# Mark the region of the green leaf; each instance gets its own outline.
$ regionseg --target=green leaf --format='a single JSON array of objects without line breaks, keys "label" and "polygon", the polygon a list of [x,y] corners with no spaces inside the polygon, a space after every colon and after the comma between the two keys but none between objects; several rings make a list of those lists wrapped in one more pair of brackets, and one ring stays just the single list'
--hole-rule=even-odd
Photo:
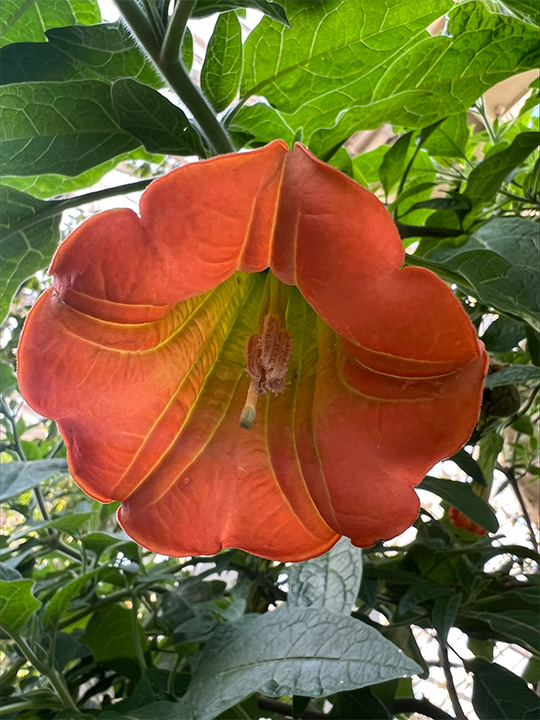
[{"label": "green leaf", "polygon": [[519,316],[537,330],[540,326],[540,303],[538,292],[540,273],[537,260],[540,247],[537,222],[521,217],[496,218],[481,226],[461,246],[445,241],[437,244],[426,252],[426,258],[455,273],[459,273],[473,288],[473,293],[485,304],[503,312]]},{"label": "green leaf", "polygon": [[432,613],[432,621],[440,641],[444,644],[446,644],[448,632],[454,625],[461,602],[461,595],[457,593],[453,595],[440,597],[435,601]]},{"label": "green leaf", "polygon": [[22,283],[29,277],[39,270],[47,267],[60,239],[59,227],[61,215],[59,214],[45,219],[26,229],[12,234],[8,237],[3,233],[25,218],[35,215],[38,211],[43,209],[49,205],[26,194],[2,185],[0,189],[0,226],[2,233],[0,240],[0,323],[8,313],[12,298]]},{"label": "green leaf", "polygon": [[0,45],[22,41],[45,42],[44,31],[53,27],[61,27],[79,23],[88,24],[99,23],[101,19],[98,0],[2,0],[0,7]]},{"label": "green leaf", "polygon": [[540,12],[537,0],[484,0],[488,8],[493,12],[503,12],[508,11],[513,15],[522,21],[538,27],[540,24]]},{"label": "green leaf", "polygon": [[413,133],[409,132],[401,136],[385,155],[379,168],[379,177],[386,195],[388,195],[402,176],[409,146]]},{"label": "green leaf", "polygon": [[511,643],[516,643],[538,656],[540,652],[540,629],[538,625],[538,614],[536,609],[510,609],[503,612],[499,611],[493,612],[478,612],[472,609],[463,615],[485,621],[496,634],[498,639]]},{"label": "green leaf", "polygon": [[62,617],[69,608],[71,601],[80,595],[82,590],[100,569],[99,567],[95,572],[85,574],[80,577],[76,578],[58,590],[56,592],[46,606],[42,618],[43,627],[46,632],[51,632],[55,631]]},{"label": "green leaf", "polygon": [[461,470],[462,470],[470,477],[481,485],[485,485],[485,480],[478,464],[474,458],[463,448],[457,453],[449,458],[449,459],[456,463]]},{"label": "green leaf", "polygon": [[535,720],[540,713],[540,699],[527,685],[523,680],[505,668],[495,663],[490,663],[480,658],[465,661],[466,670],[475,673],[472,700],[474,709],[481,720],[517,720]]},{"label": "green leaf", "polygon": [[259,10],[272,19],[289,27],[290,27],[285,10],[282,5],[270,0],[197,0],[195,7],[191,15],[194,18],[206,17],[215,13],[228,11],[237,8],[253,8]]},{"label": "green leaf", "polygon": [[0,627],[9,634],[19,633],[30,618],[41,606],[41,602],[34,597],[32,591],[35,581],[30,579],[8,581],[0,580]]},{"label": "green leaf", "polygon": [[[456,7],[453,3],[409,0],[400,2],[361,0],[335,0],[331,2],[286,4],[292,27],[290,31],[265,18],[247,38],[241,96],[264,95],[278,111],[291,114],[284,119],[294,129],[304,127],[304,139],[315,154],[324,159],[356,130],[376,128],[384,121],[411,128],[428,126],[449,115],[463,112],[492,85],[520,71],[536,67],[537,32],[514,18],[490,14],[480,1]],[[448,31],[432,38],[424,28],[451,9]]]},{"label": "green leaf", "polygon": [[431,155],[438,157],[458,158],[462,159],[466,157],[465,153],[465,149],[469,135],[469,130],[467,124],[467,116],[466,112],[462,112],[446,119],[431,135],[425,142],[423,146]]},{"label": "green leaf", "polygon": [[10,537],[10,540],[15,540],[26,535],[31,532],[35,532],[40,530],[52,528],[59,530],[73,536],[77,536],[81,529],[90,518],[92,514],[88,513],[70,513],[66,515],[62,515],[48,520],[34,521],[28,521]]},{"label": "green leaf", "polygon": [[48,43],[35,43],[23,42],[7,46],[0,51],[2,84],[42,81],[96,80],[106,82],[125,77],[136,79],[145,84],[155,87],[163,87],[163,82],[125,27],[118,21],[114,23],[86,26],[78,26],[50,29],[46,34]]},{"label": "green leaf", "polygon": [[240,22],[235,12],[231,11],[219,15],[215,28],[209,42],[201,72],[201,86],[206,96],[216,111],[221,112],[233,101],[238,91],[241,77],[243,48]]},{"label": "green leaf", "polygon": [[525,336],[526,332],[524,325],[507,319],[508,318],[500,317],[489,325],[486,331],[481,338],[489,352],[500,353],[504,353],[513,350]]},{"label": "green leaf", "polygon": [[320,557],[304,562],[292,565],[289,572],[289,586],[288,605],[292,607],[311,607],[324,608],[335,613],[349,615],[357,598],[362,574],[362,550],[356,547],[346,538],[341,538],[332,549]]},{"label": "green leaf", "polygon": [[113,710],[108,710],[99,714],[97,717],[101,720],[190,720],[193,718],[191,710],[181,702],[158,701],[133,710],[116,712]]},{"label": "green leaf", "polygon": [[353,163],[354,177],[357,182],[367,188],[378,182],[379,178],[378,172],[385,156],[391,148],[387,145],[382,145],[369,152],[360,154],[352,160]]},{"label": "green leaf", "polygon": [[0,391],[5,394],[7,394],[17,386],[17,380],[14,373],[11,365],[3,360],[0,360]]},{"label": "green leaf", "polygon": [[[137,658],[136,647],[132,624],[132,611],[120,605],[113,605],[99,610],[93,614],[80,641],[90,648],[94,657],[97,662],[106,662],[120,658]],[[137,630],[142,647],[146,651],[147,641],[142,626],[137,622]]]},{"label": "green leaf", "polygon": [[536,367],[529,365],[519,365],[515,364],[504,369],[493,373],[487,376],[485,382],[485,387],[490,388],[519,383],[524,383],[534,381],[537,383],[540,382],[540,370]]},{"label": "green leaf", "polygon": [[[193,64],[194,55],[193,42],[193,36],[189,28],[186,26],[182,40],[181,49],[181,54],[182,62],[188,73],[191,69]],[[145,84],[152,84],[147,82]]]},{"label": "green leaf", "polygon": [[312,607],[290,608],[285,607],[260,615],[246,616],[241,624],[219,626],[205,647],[193,672],[190,686],[182,701],[191,706],[198,720],[210,720],[252,692],[257,691],[269,696],[300,695],[311,697],[324,697],[335,692],[359,688],[420,671],[419,667],[371,627],[350,617],[338,615],[327,610]]},{"label": "green leaf", "polygon": [[3,106],[1,114],[2,126],[0,137],[3,143],[1,167],[5,175],[34,175],[44,173],[57,173],[72,176],[77,175],[111,158],[135,148],[140,144],[133,136],[123,131],[119,125],[110,98],[110,85],[95,81],[68,81],[70,82],[27,83],[4,86],[0,91]]},{"label": "green leaf", "polygon": [[451,589],[432,580],[427,579],[418,579],[416,583],[410,586],[400,599],[398,607],[398,614],[402,616],[406,614],[411,608],[426,601],[442,596],[450,595]]},{"label": "green leaf", "polygon": [[494,533],[498,531],[499,525],[495,515],[490,506],[482,499],[475,494],[469,484],[451,480],[426,476],[417,487],[418,489],[425,490],[437,495],[455,507],[469,517],[472,521],[480,525],[488,531]]},{"label": "green leaf", "polygon": [[0,493],[1,501],[3,502],[12,497],[17,496],[59,473],[68,474],[67,460],[63,459],[49,459],[29,462],[13,462],[1,464],[0,487]]},{"label": "green leaf", "polygon": [[21,573],[3,562],[0,562],[0,580],[9,582],[22,579]]},{"label": "green leaf", "polygon": [[96,184],[109,172],[113,170],[121,163],[128,160],[142,160],[159,163],[162,157],[148,154],[144,149],[140,147],[133,151],[119,155],[78,175],[71,177],[55,174],[43,174],[35,176],[18,177],[14,176],[4,176],[1,180],[2,185],[6,185],[22,192],[26,192],[35,197],[42,198],[50,198],[60,195],[73,192]]},{"label": "green leaf", "polygon": [[295,133],[286,123],[282,115],[273,108],[264,103],[256,103],[249,106],[245,105],[235,114],[229,125],[229,130],[233,133],[249,134],[257,144],[266,144],[275,139],[283,139],[290,147],[294,139]]},{"label": "green leaf", "polygon": [[532,152],[538,147],[540,140],[537,132],[525,132],[518,134],[509,147],[487,157],[472,170],[469,176],[465,193],[474,203],[485,203],[495,196],[504,180],[515,168],[519,167]]},{"label": "green leaf", "polygon": [[120,127],[133,135],[150,152],[178,155],[195,155],[205,157],[199,136],[181,109],[174,105],[156,90],[130,79],[123,79],[115,82],[111,90],[112,102],[118,115]]}]

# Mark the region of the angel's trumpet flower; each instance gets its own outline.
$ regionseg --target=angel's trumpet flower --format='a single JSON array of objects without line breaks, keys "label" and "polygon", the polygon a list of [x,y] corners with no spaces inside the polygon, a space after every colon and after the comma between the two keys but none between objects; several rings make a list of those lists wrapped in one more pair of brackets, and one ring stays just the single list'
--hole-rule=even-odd
[{"label": "angel's trumpet flower", "polygon": [[364,548],[400,533],[416,519],[419,503],[413,487],[437,461],[456,452],[470,436],[479,409],[487,356],[457,298],[439,277],[419,267],[406,267],[399,235],[386,209],[375,196],[298,145],[291,153],[281,140],[257,151],[227,155],[182,167],[153,182],[142,196],[139,217],[128,208],[104,212],[85,221],[60,247],[51,265],[55,287],[43,293],[27,319],[19,352],[19,380],[25,399],[38,412],[56,420],[65,440],[72,476],[86,493],[104,502],[120,500],[119,522],[143,546],[166,555],[214,554],[226,545],[269,558],[296,562],[325,552],[342,533]]}]

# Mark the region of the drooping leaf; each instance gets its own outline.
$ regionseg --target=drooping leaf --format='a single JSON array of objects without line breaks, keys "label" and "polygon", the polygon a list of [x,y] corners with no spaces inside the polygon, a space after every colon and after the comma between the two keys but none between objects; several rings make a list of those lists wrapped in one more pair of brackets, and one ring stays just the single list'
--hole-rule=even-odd
[{"label": "drooping leaf", "polygon": [[55,196],[70,193],[96,184],[109,172],[115,169],[119,164],[129,160],[141,160],[158,163],[162,160],[161,156],[151,155],[140,147],[130,152],[122,154],[96,166],[78,175],[71,177],[55,174],[42,174],[34,176],[5,176],[1,179],[2,184],[41,199],[53,198]]},{"label": "drooping leaf", "polygon": [[514,720],[518,718],[525,720],[536,720],[540,711],[540,699],[527,685],[522,679],[497,663],[490,663],[480,658],[465,661],[466,669],[474,673],[474,681],[472,701],[475,710],[481,720],[492,720],[496,718],[502,720]]},{"label": "drooping leaf", "polygon": [[450,458],[449,459],[456,463],[460,469],[464,471],[471,478],[481,485],[485,485],[485,480],[483,476],[482,471],[477,462],[463,447],[461,450]]},{"label": "drooping leaf", "polygon": [[465,158],[465,149],[467,141],[469,137],[469,131],[467,125],[467,114],[463,112],[451,116],[444,121],[432,134],[425,142],[423,146],[431,155],[438,157],[458,158],[461,159]]},{"label": "drooping leaf", "polygon": [[283,4],[272,0],[197,0],[195,7],[192,13],[192,17],[196,18],[208,16],[218,12],[220,13],[232,10],[236,8],[253,8],[259,10],[272,19],[289,27],[290,27]]},{"label": "drooping leaf", "polygon": [[201,73],[201,86],[206,96],[216,111],[221,113],[234,99],[239,89],[242,67],[242,39],[240,23],[235,11],[220,14],[208,45]]},{"label": "drooping leaf", "polygon": [[[45,292],[29,317],[18,354],[19,384],[35,410],[56,419],[66,437],[72,475],[93,498],[125,501],[118,515],[125,530],[142,544],[169,555],[213,554],[225,546],[239,547],[272,559],[302,560],[324,553],[343,533],[361,547],[405,529],[416,516],[419,502],[412,487],[436,461],[457,451],[467,439],[476,421],[487,359],[466,314],[448,286],[427,270],[401,267],[405,256],[398,233],[381,202],[346,176],[316,159],[298,144],[291,153],[282,141],[262,149],[190,164],[154,182],[141,200],[141,218],[125,208],[94,216],[62,244],[51,269],[56,289]],[[269,301],[276,302],[289,354],[284,391],[275,397],[261,394],[253,428],[248,431],[239,425],[250,384],[244,351],[247,338],[267,331]],[[65,363],[67,348],[77,365]]]},{"label": "drooping leaf", "polygon": [[34,597],[32,590],[36,582],[31,579],[22,579],[9,581],[0,580],[0,628],[9,634],[15,633],[19,633],[30,618],[41,606],[41,602]]},{"label": "drooping leaf", "polygon": [[91,517],[91,513],[85,512],[80,513],[72,513],[65,515],[60,515],[51,519],[31,521],[24,522],[10,537],[11,540],[15,540],[28,534],[37,531],[45,529],[57,529],[73,536],[77,536],[82,528]]},{"label": "drooping leaf", "polygon": [[482,336],[482,340],[489,352],[500,353],[504,353],[509,351],[516,347],[526,334],[526,330],[523,324],[515,322],[503,317],[500,317],[489,325],[486,331]]},{"label": "drooping leaf", "polygon": [[112,102],[117,114],[120,127],[138,139],[149,152],[179,155],[195,155],[204,157],[204,152],[199,135],[187,118],[184,112],[155,90],[130,79],[123,79],[115,82],[111,90]]},{"label": "drooping leaf", "polygon": [[490,532],[495,533],[499,527],[498,522],[494,513],[490,506],[483,500],[475,494],[469,484],[451,480],[426,476],[418,487],[433,493],[450,503],[472,520]]},{"label": "drooping leaf", "polygon": [[182,701],[192,706],[197,720],[209,720],[252,692],[257,691],[269,696],[300,695],[311,697],[323,697],[336,692],[359,688],[409,674],[419,672],[420,668],[373,628],[352,618],[335,614],[319,608],[284,608],[259,616],[247,616],[241,625],[220,626],[206,646],[193,673],[190,686]]},{"label": "drooping leaf", "polygon": [[498,191],[502,182],[516,168],[538,147],[540,140],[537,132],[524,132],[517,135],[510,146],[498,152],[487,157],[473,169],[469,176],[465,192],[468,197],[475,203],[484,203],[491,199]]},{"label": "drooping leaf", "polygon": [[0,51],[1,71],[1,84],[46,81],[97,80],[105,82],[127,77],[132,78],[152,87],[161,87],[163,82],[124,26],[118,21],[113,23],[85,26],[77,26],[51,29],[46,32],[48,42],[42,43],[19,42],[5,47]]},{"label": "drooping leaf", "polygon": [[408,149],[413,133],[409,132],[401,136],[383,157],[379,170],[379,178],[387,196],[403,174]]},{"label": "drooping leaf", "polygon": [[39,270],[47,267],[60,239],[59,225],[60,221],[60,214],[47,218],[24,230],[13,232],[8,236],[6,232],[24,218],[35,215],[38,211],[45,208],[48,204],[19,191],[0,185],[0,227],[3,231],[0,240],[0,323],[6,317],[13,296],[23,281]]},{"label": "drooping leaf", "polygon": [[241,96],[264,95],[280,112],[291,113],[284,120],[295,129],[304,127],[304,140],[317,155],[324,158],[356,130],[374,128],[386,121],[411,128],[428,126],[440,119],[465,110],[488,88],[508,76],[536,66],[537,31],[513,18],[490,14],[481,2],[472,2],[452,9],[448,33],[432,37],[424,30],[432,21],[452,8],[452,3],[430,2],[376,2],[357,0],[336,0],[312,4],[290,2],[286,6],[293,30],[287,30],[265,18],[246,40]]},{"label": "drooping leaf", "polygon": [[138,147],[140,143],[119,126],[110,98],[110,85],[96,81],[70,81],[45,83],[26,83],[4,86],[0,91],[2,102],[1,120],[2,126],[0,137],[3,144],[3,152],[0,161],[2,172],[7,175],[34,175],[44,173],[55,173],[72,176],[77,175],[118,155]]},{"label": "drooping leaf", "polygon": [[99,569],[91,573],[87,573],[73,580],[62,587],[56,592],[46,606],[43,613],[42,620],[43,626],[46,632],[55,631],[63,615],[68,609],[71,601],[78,596],[84,587],[94,576]]},{"label": "drooping leaf", "polygon": [[426,257],[442,266],[460,274],[472,285],[474,293],[485,304],[503,312],[511,313],[522,318],[537,330],[540,325],[540,303],[538,293],[540,277],[537,260],[540,247],[537,224],[531,220],[521,217],[512,218],[496,218],[483,225],[477,230],[461,245],[454,245],[444,242],[426,252]]},{"label": "drooping leaf", "polygon": [[515,643],[538,656],[540,652],[540,630],[538,626],[536,608],[522,609],[508,609],[504,611],[500,611],[494,608],[494,612],[481,612],[471,607],[465,614],[470,617],[483,620],[491,627],[498,639],[511,643]]},{"label": "drooping leaf", "polygon": [[540,372],[538,368],[530,365],[521,365],[515,364],[504,369],[493,373],[487,376],[485,383],[485,388],[491,388],[518,383],[535,382],[540,382]]},{"label": "drooping leaf", "polygon": [[28,462],[18,462],[2,463],[1,467],[2,471],[0,475],[0,494],[2,501],[18,495],[38,485],[43,481],[50,478],[59,473],[68,473],[67,461],[64,459],[49,459],[47,460],[39,460]]},{"label": "drooping leaf", "polygon": [[[131,615],[133,611],[120,605],[113,605],[102,608],[93,614],[80,641],[90,648],[96,661],[105,662],[121,658],[137,658],[137,653]],[[142,627],[138,622],[136,628],[142,648],[145,650],[147,646],[147,641]]]},{"label": "drooping leaf", "polygon": [[98,0],[3,0],[0,9],[0,32],[1,36],[0,45],[24,41],[45,42],[44,31],[49,28],[73,25],[77,23],[88,24],[99,23],[101,19]]},{"label": "drooping leaf", "polygon": [[335,613],[348,615],[356,601],[361,580],[362,570],[362,554],[360,549],[353,546],[348,539],[342,538],[334,547],[322,556],[303,563],[299,563],[292,566],[289,573],[289,584],[288,605],[292,607],[311,607],[324,608]]},{"label": "drooping leaf", "polygon": [[432,620],[440,642],[446,643],[449,631],[454,625],[461,602],[461,596],[458,592],[452,595],[439,596],[435,601],[432,613]]}]

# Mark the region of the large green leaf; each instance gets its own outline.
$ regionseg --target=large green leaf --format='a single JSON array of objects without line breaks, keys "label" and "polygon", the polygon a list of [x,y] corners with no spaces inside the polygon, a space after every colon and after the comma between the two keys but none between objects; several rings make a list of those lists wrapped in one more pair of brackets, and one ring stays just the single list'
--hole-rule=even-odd
[{"label": "large green leaf", "polygon": [[12,44],[0,50],[2,84],[42,81],[59,81],[92,79],[104,81],[112,81],[124,77],[134,78],[146,84],[158,87],[162,86],[163,82],[125,27],[120,22],[87,26],[75,26],[51,29],[46,32],[48,43],[36,43],[24,42]]},{"label": "large green leaf", "polygon": [[252,692],[258,691],[268,696],[299,695],[310,697],[323,697],[336,692],[349,690],[420,672],[420,668],[373,628],[355,619],[314,607],[290,608],[285,607],[260,615],[246,616],[241,624],[220,626],[205,647],[193,672],[190,686],[182,701],[191,706],[197,720],[210,720]]},{"label": "large green leaf", "polygon": [[426,476],[417,489],[426,490],[437,495],[454,506],[472,520],[490,532],[497,532],[499,525],[495,515],[490,506],[473,492],[470,484],[441,478]]},{"label": "large green leaf", "polygon": [[30,579],[8,581],[0,580],[0,627],[9,634],[18,633],[41,605],[41,602],[34,597],[32,591],[35,581]]},{"label": "large green leaf", "polygon": [[539,317],[540,305],[538,291],[540,276],[538,265],[539,240],[537,222],[521,217],[494,219],[479,228],[462,244],[457,246],[446,242],[440,243],[426,252],[426,256],[429,260],[462,276],[473,287],[473,293],[485,304],[503,312],[519,316],[537,330],[540,325]]},{"label": "large green leaf", "polygon": [[241,78],[243,49],[241,27],[237,15],[233,10],[229,12],[220,14],[207,48],[204,62],[201,72],[201,86],[206,96],[216,111],[221,112],[231,103],[237,94]]},{"label": "large green leaf", "polygon": [[[137,654],[132,619],[132,611],[120,605],[113,605],[94,612],[86,628],[86,632],[80,641],[90,648],[96,661],[110,661],[119,658],[135,658]],[[147,643],[142,626],[137,622],[136,629],[141,645],[145,650]]]},{"label": "large green leaf", "polygon": [[128,160],[142,160],[157,163],[161,162],[162,157],[149,154],[140,146],[133,151],[119,155],[78,175],[71,177],[55,174],[44,174],[33,176],[5,176],[1,178],[1,183],[10,187],[38,198],[46,199],[61,195],[92,186],[98,182],[109,172],[113,170],[121,163]]},{"label": "large green leaf", "polygon": [[352,545],[348,538],[342,538],[331,550],[319,557],[305,562],[294,564],[289,570],[289,587],[288,604],[292,607],[311,607],[324,608],[335,613],[349,615],[356,600],[361,580],[362,570],[362,553],[360,549]]},{"label": "large green leaf", "polygon": [[38,460],[30,462],[10,462],[1,464],[0,483],[0,498],[3,501],[16,496],[38,485],[43,481],[50,478],[59,473],[67,474],[68,470],[67,461],[64,459],[49,459],[47,460]]},{"label": "large green leaf", "polygon": [[525,132],[517,135],[510,146],[497,153],[488,156],[472,170],[469,176],[465,193],[474,203],[483,203],[491,199],[498,191],[501,184],[510,173],[520,165],[539,145],[540,139],[537,132]]},{"label": "large green leaf", "polygon": [[540,699],[533,691],[529,689],[525,681],[500,665],[488,662],[480,658],[476,658],[465,662],[466,669],[474,673],[474,681],[472,702],[475,710],[481,720],[517,720],[536,720],[540,712]]},{"label": "large green leaf", "polygon": [[0,185],[0,226],[3,235],[0,239],[0,323],[8,313],[12,298],[22,282],[39,270],[47,267],[60,239],[59,225],[61,214],[47,218],[24,230],[5,236],[4,231],[14,226],[21,220],[47,207],[46,203],[19,191]]},{"label": "large green leaf", "polygon": [[130,79],[123,79],[115,82],[111,89],[112,102],[117,113],[120,126],[135,137],[143,144],[148,151],[177,155],[195,155],[205,157],[200,138],[182,110],[174,105],[156,90]]},{"label": "large green leaf", "polygon": [[1,115],[2,127],[0,136],[3,146],[0,167],[5,175],[34,175],[44,173],[56,173],[73,176],[79,174],[120,154],[136,148],[140,143],[120,127],[110,99],[110,85],[95,81],[71,81],[46,83],[25,83],[6,86],[1,89],[2,109]]},{"label": "large green leaf", "polygon": [[401,2],[390,0],[374,3],[369,0],[335,0],[315,4],[291,3],[286,5],[293,30],[288,30],[265,18],[249,36],[246,46],[242,96],[263,95],[280,111],[293,114],[284,120],[295,129],[304,127],[304,138],[315,153],[324,158],[355,130],[372,128],[386,122],[413,127],[423,127],[449,115],[465,110],[489,87],[512,74],[536,66],[537,34],[533,28],[512,18],[489,13],[481,2],[471,2],[453,9],[447,34],[431,37],[425,30],[428,24],[452,7],[452,3],[408,0]]},{"label": "large green leaf", "polygon": [[492,629],[500,640],[518,644],[538,656],[540,652],[540,630],[538,626],[538,615],[537,608],[531,609],[511,609],[504,612],[467,612],[467,616],[485,621]]},{"label": "large green leaf", "polygon": [[45,42],[44,31],[53,27],[61,27],[78,23],[88,24],[99,23],[101,19],[98,0],[2,0],[0,7],[0,45],[24,41]]}]

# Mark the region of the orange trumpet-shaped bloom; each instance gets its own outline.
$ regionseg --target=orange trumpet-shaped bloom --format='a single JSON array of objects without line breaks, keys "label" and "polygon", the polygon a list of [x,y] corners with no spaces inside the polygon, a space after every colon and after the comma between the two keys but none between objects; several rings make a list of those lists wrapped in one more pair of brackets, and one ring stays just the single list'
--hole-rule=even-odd
[{"label": "orange trumpet-shaped bloom", "polygon": [[403,267],[404,255],[399,236],[386,209],[375,196],[298,145],[290,152],[281,140],[257,151],[228,155],[182,167],[153,182],[141,198],[140,217],[126,209],[103,212],[84,222],[60,247],[51,265],[55,286],[42,295],[27,319],[18,355],[20,387],[28,403],[38,412],[56,420],[66,443],[72,476],[89,495],[102,501],[120,500],[119,522],[143,546],[166,555],[214,554],[226,545],[273,559],[296,561],[322,554],[343,534],[364,547],[399,534],[415,520],[419,503],[413,487],[437,461],[457,451],[469,437],[479,410],[487,357],[463,309],[449,288],[431,272],[415,267]]}]

